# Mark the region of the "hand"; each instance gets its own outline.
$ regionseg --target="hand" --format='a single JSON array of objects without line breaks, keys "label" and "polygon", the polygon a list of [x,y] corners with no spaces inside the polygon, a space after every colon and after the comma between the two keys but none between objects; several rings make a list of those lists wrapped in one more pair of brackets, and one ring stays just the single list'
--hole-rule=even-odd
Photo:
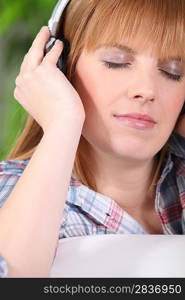
[{"label": "hand", "polygon": [[185,137],[185,114],[184,114],[180,116],[176,125],[174,131]]},{"label": "hand", "polygon": [[63,43],[58,39],[52,49],[44,56],[45,45],[51,35],[48,27],[44,26],[37,35],[31,47],[25,56],[20,69],[20,72],[16,79],[16,87],[14,91],[14,97],[37,122],[42,127],[44,131],[54,123],[60,122],[63,117],[66,116],[85,119],[85,113],[83,105],[79,95],[72,85],[61,70],[60,71],[56,65],[63,49]]}]

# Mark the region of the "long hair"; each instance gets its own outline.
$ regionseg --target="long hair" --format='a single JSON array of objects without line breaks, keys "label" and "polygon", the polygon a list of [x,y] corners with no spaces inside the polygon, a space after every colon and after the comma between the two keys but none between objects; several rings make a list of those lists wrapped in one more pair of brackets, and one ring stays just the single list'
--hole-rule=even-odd
[{"label": "long hair", "polygon": [[[83,48],[88,52],[93,51],[102,44],[106,44],[113,47],[116,43],[120,43],[124,40],[129,45],[130,42],[135,44],[136,48],[142,51],[150,44],[155,45],[155,51],[160,59],[167,59],[171,56],[178,56],[185,61],[185,53],[184,49],[185,41],[185,0],[100,0],[71,0],[60,22],[58,29],[57,37],[61,38],[61,31],[70,44],[70,50],[67,62],[67,78],[73,85],[73,77],[75,73],[75,67]],[[14,159],[23,160],[31,158],[39,143],[43,135],[43,130],[35,120],[29,114],[21,134],[17,139],[6,159]],[[97,192],[96,181],[92,171],[92,162],[88,158],[88,150],[89,145],[86,139],[81,135],[77,151],[73,168],[73,172],[82,183]],[[155,156],[155,165],[150,186],[148,191],[150,195],[154,195],[157,182],[159,178],[168,148],[168,140]]]}]

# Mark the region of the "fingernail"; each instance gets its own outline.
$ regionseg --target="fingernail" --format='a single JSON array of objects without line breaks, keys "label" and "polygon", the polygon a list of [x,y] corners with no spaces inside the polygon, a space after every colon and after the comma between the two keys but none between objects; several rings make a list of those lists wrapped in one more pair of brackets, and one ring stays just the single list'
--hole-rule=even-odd
[{"label": "fingernail", "polygon": [[63,47],[63,42],[61,40],[57,39],[56,42],[59,44],[57,45],[62,45]]},{"label": "fingernail", "polygon": [[47,30],[45,29],[49,27],[46,26],[42,26],[41,29],[42,31]]}]

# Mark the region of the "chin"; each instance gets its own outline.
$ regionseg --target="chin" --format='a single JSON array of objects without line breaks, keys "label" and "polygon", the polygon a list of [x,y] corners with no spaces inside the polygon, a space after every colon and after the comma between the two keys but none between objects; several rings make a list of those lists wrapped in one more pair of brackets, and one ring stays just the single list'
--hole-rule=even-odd
[{"label": "chin", "polygon": [[114,151],[113,153],[112,151],[112,156],[114,156],[114,157],[122,160],[133,161],[131,162],[135,161],[139,162],[140,161],[145,161],[153,158],[154,156],[150,154],[146,153],[139,154],[132,152],[131,151],[126,153],[126,150],[125,152],[121,151],[123,152]]},{"label": "chin", "polygon": [[144,142],[142,139],[136,138],[128,138],[128,137],[124,139],[119,137],[119,139],[112,141],[112,144],[110,145],[111,151],[116,156],[123,158],[138,160],[145,160],[153,157],[155,151],[153,151],[151,143],[150,143],[145,140]]}]

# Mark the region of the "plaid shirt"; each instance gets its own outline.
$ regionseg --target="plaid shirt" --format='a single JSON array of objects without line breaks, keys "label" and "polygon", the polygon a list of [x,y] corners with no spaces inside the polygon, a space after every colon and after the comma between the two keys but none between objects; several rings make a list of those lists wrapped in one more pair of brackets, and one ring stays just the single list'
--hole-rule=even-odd
[{"label": "plaid shirt", "polygon": [[[65,205],[58,239],[85,235],[108,234],[150,234],[136,220],[125,211],[112,199],[104,195],[94,191],[84,185],[72,174]],[[165,158],[162,172],[156,188],[155,208],[157,213],[160,218],[164,234],[185,234],[185,138],[177,133],[173,133],[170,137],[168,143],[169,147]],[[18,160],[9,160],[0,162],[0,208],[11,192],[19,178],[23,172],[30,159],[22,161]],[[5,277],[8,272],[8,268],[5,260],[0,255],[0,277]]]}]

